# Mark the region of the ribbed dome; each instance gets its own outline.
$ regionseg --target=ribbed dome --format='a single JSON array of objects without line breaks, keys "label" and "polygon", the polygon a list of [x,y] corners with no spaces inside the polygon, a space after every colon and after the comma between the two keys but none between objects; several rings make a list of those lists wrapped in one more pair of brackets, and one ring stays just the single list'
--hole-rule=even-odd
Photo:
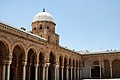
[{"label": "ribbed dome", "polygon": [[52,15],[44,11],[42,12],[40,12],[36,14],[32,22],[41,21],[49,21],[54,23],[54,19],[53,19]]}]

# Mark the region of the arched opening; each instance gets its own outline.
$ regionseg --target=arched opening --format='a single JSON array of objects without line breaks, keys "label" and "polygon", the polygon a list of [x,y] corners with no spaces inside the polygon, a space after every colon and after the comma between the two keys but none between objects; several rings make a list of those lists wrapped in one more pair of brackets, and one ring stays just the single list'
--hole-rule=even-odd
[{"label": "arched opening", "polygon": [[99,62],[98,61],[94,61],[93,64],[94,65],[99,65]]},{"label": "arched opening", "polygon": [[89,65],[90,67],[90,62],[88,60],[84,60],[82,63],[83,69],[82,74],[82,78],[90,78],[90,69]]},{"label": "arched opening", "polygon": [[67,80],[71,80],[71,76],[72,78],[71,74],[71,70],[72,64],[71,63],[71,59],[69,59],[69,79]]},{"label": "arched opening", "polygon": [[104,72],[103,77],[106,78],[110,78],[110,64],[108,60],[104,60]]},{"label": "arched opening", "polygon": [[81,77],[81,61],[79,61],[79,80]]},{"label": "arched opening", "polygon": [[62,80],[62,65],[63,67],[62,62],[63,61],[61,55],[59,58],[59,80]]},{"label": "arched opening", "polygon": [[98,61],[94,61],[93,64],[92,68],[91,69],[91,77],[94,78],[100,78],[100,71],[99,62]]},{"label": "arched opening", "polygon": [[27,78],[26,76],[27,80],[35,80],[35,68],[34,64],[35,60],[35,54],[34,56],[35,52],[31,49],[28,51],[28,55],[27,66],[27,76],[26,74]]},{"label": "arched opening", "polygon": [[112,75],[113,73],[113,78],[119,78],[120,76],[120,60],[116,59],[114,61],[113,59],[112,66],[112,73],[113,71]]},{"label": "arched opening", "polygon": [[67,58],[64,58],[64,74],[63,72],[64,78],[62,79],[67,80],[66,75],[68,74],[66,74],[67,62]]},{"label": "arched opening", "polygon": [[[6,65],[3,63],[6,58],[6,56],[7,56],[9,51],[7,45],[6,47],[6,43],[5,45],[1,40],[0,43],[0,80],[2,80],[3,77],[1,77],[6,75],[4,74],[3,73],[4,69],[3,71],[3,64]],[[4,73],[5,73],[5,72],[4,71]]]},{"label": "arched opening", "polygon": [[76,60],[76,79],[78,79],[78,60]]},{"label": "arched opening", "polygon": [[51,51],[49,59],[50,65],[48,71],[48,80],[55,80],[55,57]]},{"label": "arched opening", "polygon": [[75,60],[73,60],[73,67],[72,71],[73,69],[72,73],[73,72],[72,76],[73,80],[75,79],[74,75],[74,71],[75,67],[74,69],[75,65]]},{"label": "arched opening", "polygon": [[13,55],[12,62],[10,70],[10,80],[18,80],[16,79],[22,80],[22,75],[23,77],[22,73],[23,75],[23,68],[22,63],[23,55],[24,51],[22,47],[21,49],[21,47],[17,45],[17,47],[16,45],[14,49],[13,50]]},{"label": "arched opening", "polygon": [[44,79],[43,76],[43,72],[45,67],[44,64],[45,64],[44,61],[44,56],[42,52],[40,52],[39,57],[39,66],[38,71],[39,69],[38,76],[39,74],[38,79],[39,80],[43,80]]}]

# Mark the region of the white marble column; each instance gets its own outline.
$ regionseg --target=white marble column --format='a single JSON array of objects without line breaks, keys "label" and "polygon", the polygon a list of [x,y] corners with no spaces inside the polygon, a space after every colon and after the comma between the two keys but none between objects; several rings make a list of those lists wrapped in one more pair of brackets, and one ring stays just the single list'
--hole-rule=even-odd
[{"label": "white marble column", "polygon": [[76,80],[76,67],[74,67],[74,80]]},{"label": "white marble column", "polygon": [[79,79],[79,68],[77,68],[77,79]]},{"label": "white marble column", "polygon": [[104,61],[102,61],[102,73],[103,71],[102,77],[104,74]]},{"label": "white marble column", "polygon": [[101,77],[101,65],[99,66],[100,68],[100,79]]},{"label": "white marble column", "polygon": [[8,61],[7,64],[6,68],[7,66],[7,76],[6,74],[7,80],[10,80],[10,67],[11,61]]},{"label": "white marble column", "polygon": [[68,74],[69,76],[68,72],[68,68],[70,67],[66,66],[66,80],[68,80]]},{"label": "white marble column", "polygon": [[110,63],[110,75],[112,79],[112,60]]},{"label": "white marble column", "polygon": [[35,64],[35,80],[38,80],[38,64]]},{"label": "white marble column", "polygon": [[64,67],[62,65],[61,70],[61,79],[63,80],[63,69]]},{"label": "white marble column", "polygon": [[89,76],[91,79],[91,66],[89,66]]},{"label": "white marble column", "polygon": [[22,63],[23,65],[23,79],[21,80],[26,80],[26,69],[27,61]]},{"label": "white marble column", "polygon": [[54,75],[53,73],[54,77],[54,80],[56,80],[56,64],[52,64],[54,65]]},{"label": "white marble column", "polygon": [[48,80],[48,70],[50,63],[46,63],[46,76],[45,74],[46,78],[45,80]]},{"label": "white marble column", "polygon": [[73,75],[73,67],[70,67],[71,71],[71,79],[69,80],[72,80],[72,75],[73,77],[72,73]]},{"label": "white marble column", "polygon": [[3,66],[2,75],[2,80],[5,80],[6,68],[6,63],[4,61],[2,68]]},{"label": "white marble column", "polygon": [[46,67],[45,63],[42,67],[43,68],[42,72],[43,70],[42,75],[42,80],[45,80],[45,65]]},{"label": "white marble column", "polygon": [[59,65],[56,65],[56,80],[59,80]]}]

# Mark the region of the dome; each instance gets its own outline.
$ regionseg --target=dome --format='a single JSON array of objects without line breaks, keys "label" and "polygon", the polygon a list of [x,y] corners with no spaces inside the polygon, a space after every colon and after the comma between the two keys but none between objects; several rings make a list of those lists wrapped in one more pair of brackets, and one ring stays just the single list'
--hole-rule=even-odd
[{"label": "dome", "polygon": [[43,12],[40,12],[35,15],[33,21],[31,22],[42,21],[49,21],[54,23],[54,19],[53,19],[52,15],[46,12],[45,11],[44,9]]}]

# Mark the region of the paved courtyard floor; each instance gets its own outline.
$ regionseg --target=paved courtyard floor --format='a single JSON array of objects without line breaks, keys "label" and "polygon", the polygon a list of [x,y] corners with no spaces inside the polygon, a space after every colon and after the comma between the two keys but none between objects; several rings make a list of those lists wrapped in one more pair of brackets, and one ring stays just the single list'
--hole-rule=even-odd
[{"label": "paved courtyard floor", "polygon": [[120,80],[120,78],[116,78],[118,79],[81,79],[84,80]]}]

